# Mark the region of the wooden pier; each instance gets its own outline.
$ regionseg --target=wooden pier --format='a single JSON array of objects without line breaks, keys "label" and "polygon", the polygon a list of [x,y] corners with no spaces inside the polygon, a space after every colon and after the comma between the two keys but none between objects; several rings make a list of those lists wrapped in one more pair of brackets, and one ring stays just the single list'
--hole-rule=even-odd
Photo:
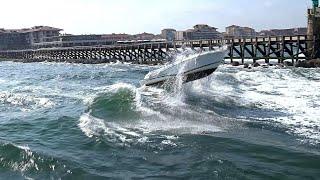
[{"label": "wooden pier", "polygon": [[207,51],[219,46],[227,46],[228,50],[228,55],[224,58],[231,60],[227,62],[240,61],[243,63],[247,59],[251,59],[255,62],[262,59],[267,63],[272,59],[277,59],[280,64],[285,60],[297,61],[300,59],[308,58],[314,50],[313,47],[309,47],[310,43],[319,42],[319,38],[309,37],[306,35],[301,35],[299,36],[263,37],[234,39],[222,39],[202,40],[184,41],[162,42],[133,43],[121,44],[117,44],[106,46],[87,46],[63,48],[54,48],[34,49],[22,50],[0,51],[0,58],[7,59],[19,59],[31,62],[38,61],[53,61],[62,62],[85,63],[104,63],[118,60],[124,62],[130,62],[144,64],[150,64],[168,61],[177,53],[189,48],[195,51]]},{"label": "wooden pier", "polygon": [[283,63],[284,60],[292,60],[293,63],[301,59],[308,59],[313,49],[312,45],[310,48],[310,42],[313,42],[315,40],[312,36],[310,39],[307,35],[301,35],[299,36],[291,36],[269,37],[260,37],[245,39],[227,39],[225,43],[229,45],[229,53],[226,59],[230,59],[230,62],[234,62],[232,61],[236,59],[240,59],[243,65],[245,59],[252,59],[254,63],[258,60],[264,59],[266,64],[272,59],[277,59],[279,63]]}]

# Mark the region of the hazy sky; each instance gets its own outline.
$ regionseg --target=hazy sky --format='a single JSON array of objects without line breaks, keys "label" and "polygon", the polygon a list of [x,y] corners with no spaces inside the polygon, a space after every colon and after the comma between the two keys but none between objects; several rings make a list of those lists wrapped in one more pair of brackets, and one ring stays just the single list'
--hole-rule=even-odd
[{"label": "hazy sky", "polygon": [[7,28],[17,28],[30,27],[36,25],[47,25],[62,28],[66,33],[81,34],[108,33],[134,33],[145,32],[160,33],[160,29],[171,27],[181,31],[189,28],[198,23],[204,23],[219,28],[219,31],[224,31],[226,26],[234,24],[253,27],[259,30],[263,29],[296,27],[306,26],[306,11],[307,7],[311,6],[311,0],[0,0],[1,4],[0,17],[0,27]]}]

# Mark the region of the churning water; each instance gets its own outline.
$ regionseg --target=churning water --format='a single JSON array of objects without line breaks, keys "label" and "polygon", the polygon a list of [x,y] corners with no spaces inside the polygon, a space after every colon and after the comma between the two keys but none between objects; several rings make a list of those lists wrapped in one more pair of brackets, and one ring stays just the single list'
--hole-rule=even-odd
[{"label": "churning water", "polygon": [[150,71],[159,67],[124,64],[87,65],[56,63],[37,63],[27,64],[8,62],[0,62],[0,179],[101,179],[105,178],[126,179],[171,179],[255,179],[259,178],[272,179],[294,178],[299,179],[315,179],[320,177],[320,69],[300,69],[294,68],[278,69],[273,67],[248,70],[236,67],[222,66],[209,77],[183,85],[177,80],[178,85],[174,88],[140,87],[139,82]]}]

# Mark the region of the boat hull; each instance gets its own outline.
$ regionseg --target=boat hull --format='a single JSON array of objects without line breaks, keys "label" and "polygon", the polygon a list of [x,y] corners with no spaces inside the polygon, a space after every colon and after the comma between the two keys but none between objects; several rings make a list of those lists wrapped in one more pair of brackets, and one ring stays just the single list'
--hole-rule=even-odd
[{"label": "boat hull", "polygon": [[209,52],[205,53],[192,57],[188,58],[184,61],[172,64],[148,74],[145,79],[141,83],[142,85],[151,86],[156,85],[160,85],[169,80],[175,79],[178,75],[183,77],[183,81],[184,83],[200,79],[210,75],[215,71],[222,62],[225,55],[225,51],[219,51],[215,52]]}]

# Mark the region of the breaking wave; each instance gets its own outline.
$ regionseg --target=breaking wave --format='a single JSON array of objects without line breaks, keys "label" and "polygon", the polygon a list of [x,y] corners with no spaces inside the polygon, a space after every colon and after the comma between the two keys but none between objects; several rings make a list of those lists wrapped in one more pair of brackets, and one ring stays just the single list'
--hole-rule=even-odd
[{"label": "breaking wave", "polygon": [[[162,139],[161,143],[169,145],[173,144],[170,134],[177,135],[177,137],[182,134],[196,134],[220,132],[224,129],[217,126],[212,119],[208,118],[208,116],[194,110],[188,109],[188,105],[182,102],[177,102],[183,99],[176,98],[181,96],[177,94],[171,94],[165,90],[151,87],[143,87],[137,88],[129,84],[122,83],[118,83],[104,88],[105,92],[96,96],[89,106],[88,110],[80,117],[79,124],[80,129],[89,137],[103,137],[111,142],[128,145],[132,143],[138,143],[153,142],[149,139]],[[164,136],[154,137],[154,133],[160,131],[168,135],[169,139]],[[213,114],[211,118],[215,118]]]}]

